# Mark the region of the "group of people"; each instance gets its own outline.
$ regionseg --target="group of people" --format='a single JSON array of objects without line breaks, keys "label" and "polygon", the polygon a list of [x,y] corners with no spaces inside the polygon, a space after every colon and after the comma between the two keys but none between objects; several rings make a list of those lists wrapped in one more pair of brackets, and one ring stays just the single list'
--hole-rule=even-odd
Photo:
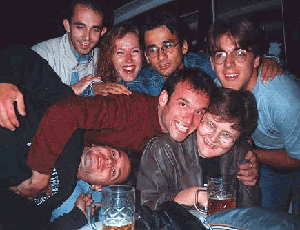
[{"label": "group of people", "polygon": [[[42,42],[30,48],[15,44],[2,52],[0,58],[0,124],[1,146],[0,161],[1,199],[3,214],[0,221],[0,229],[15,229],[26,226],[32,229],[78,229],[86,224],[87,207],[93,199],[97,199],[103,186],[120,183],[132,183],[141,194],[141,204],[155,210],[165,201],[173,201],[185,207],[193,207],[196,190],[206,183],[207,176],[229,174],[238,178],[237,199],[237,209],[212,215],[205,218],[209,225],[223,225],[249,229],[297,229],[300,223],[293,215],[298,215],[300,174],[299,167],[300,152],[299,101],[300,95],[298,80],[290,73],[277,66],[274,60],[262,58],[261,32],[248,19],[235,18],[213,22],[208,35],[209,53],[188,53],[188,42],[179,19],[167,11],[146,14],[141,28],[129,22],[114,25],[111,30],[104,22],[106,14],[98,3],[93,0],[75,0],[70,6],[69,15],[62,21],[67,33],[61,37]],[[207,195],[203,192],[198,202],[207,207]],[[293,216],[287,214],[291,204]]]}]

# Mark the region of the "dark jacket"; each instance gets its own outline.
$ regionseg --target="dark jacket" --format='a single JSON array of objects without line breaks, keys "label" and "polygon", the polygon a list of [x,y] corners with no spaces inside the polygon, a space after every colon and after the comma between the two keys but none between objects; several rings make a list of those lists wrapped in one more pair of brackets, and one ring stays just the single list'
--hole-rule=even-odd
[{"label": "dark jacket", "polygon": [[59,185],[57,194],[39,206],[15,194],[8,190],[9,186],[14,186],[31,177],[31,170],[27,164],[27,157],[29,148],[36,130],[45,111],[51,104],[61,99],[65,98],[74,94],[70,87],[61,82],[60,78],[52,69],[45,60],[29,48],[19,45],[14,45],[1,53],[0,58],[0,83],[11,83],[17,86],[23,94],[26,108],[26,117],[18,116],[20,126],[13,132],[4,128],[0,128],[0,200],[2,209],[0,210],[2,214],[0,221],[0,226],[4,229],[9,229],[13,225],[20,228],[36,229],[41,230],[43,225],[49,220],[52,210],[61,205],[72,192],[76,185],[77,179],[77,171],[83,149],[83,135],[82,131],[76,132],[66,146],[63,153],[58,160],[55,166],[58,173]]},{"label": "dark jacket", "polygon": [[[155,210],[160,204],[166,201],[171,201],[177,193],[192,186],[203,186],[203,162],[203,158],[199,157],[196,137],[196,133],[192,133],[187,139],[180,143],[173,140],[166,134],[152,139],[148,144],[144,151],[141,161],[140,170],[138,175],[137,188],[141,193],[142,204],[148,205]],[[247,142],[236,144],[232,150],[220,157],[220,170],[222,175],[231,175],[236,176],[239,169],[238,165],[244,163],[244,158],[249,148]],[[237,198],[237,207],[260,206],[260,193],[259,186],[246,186],[241,182],[238,181]]]}]

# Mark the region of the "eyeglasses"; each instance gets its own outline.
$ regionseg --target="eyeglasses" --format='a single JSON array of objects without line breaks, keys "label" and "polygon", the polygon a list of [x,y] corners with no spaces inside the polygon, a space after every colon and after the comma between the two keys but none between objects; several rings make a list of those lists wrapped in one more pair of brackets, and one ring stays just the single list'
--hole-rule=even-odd
[{"label": "eyeglasses", "polygon": [[172,54],[174,52],[175,48],[179,43],[174,44],[174,42],[170,41],[166,41],[162,44],[161,48],[157,48],[159,47],[153,45],[153,46],[148,47],[147,46],[146,55],[152,59],[157,57],[159,53],[159,51],[162,51],[165,55]]},{"label": "eyeglasses", "polygon": [[[210,120],[202,120],[199,127],[203,132],[210,133],[215,133],[217,130],[217,128],[215,124]],[[221,131],[223,132],[219,132],[219,139],[223,144],[230,145],[234,143],[236,139],[233,135],[226,131]]]},{"label": "eyeglasses", "polygon": [[212,54],[214,64],[223,64],[226,60],[227,55],[231,55],[232,60],[239,63],[243,63],[247,58],[247,52],[252,52],[254,51],[250,51],[239,49],[233,51],[228,53],[223,51],[219,51]]}]

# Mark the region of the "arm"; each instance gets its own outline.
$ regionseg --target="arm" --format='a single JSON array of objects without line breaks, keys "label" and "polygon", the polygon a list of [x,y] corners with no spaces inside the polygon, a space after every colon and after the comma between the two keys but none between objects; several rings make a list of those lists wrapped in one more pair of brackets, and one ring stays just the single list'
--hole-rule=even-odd
[{"label": "arm", "polygon": [[[173,200],[174,201],[180,204],[189,206],[193,206],[195,203],[195,194],[199,186],[193,186],[181,191],[177,194],[176,195]],[[207,191],[200,191],[198,197],[198,203],[200,203],[203,207],[207,207],[208,205],[208,195]]]},{"label": "arm", "polygon": [[287,154],[286,150],[282,149],[277,150],[259,149],[255,149],[254,151],[257,155],[260,161],[265,164],[273,166],[273,167],[291,169],[299,169],[300,167],[300,160],[292,158]]},{"label": "arm", "polygon": [[276,75],[281,76],[281,75],[283,72],[283,68],[279,66],[277,62],[274,60],[270,58],[262,58],[262,63],[260,64],[261,76],[262,81],[265,83],[269,80],[273,80]]},{"label": "arm", "polygon": [[[58,100],[66,97],[72,94],[72,90],[66,85],[62,83],[60,78],[53,70],[45,60],[32,50],[25,46],[19,45],[13,45],[1,53],[0,58],[0,70],[1,74],[0,79],[0,119],[5,126],[3,126],[12,130],[18,126],[13,103],[17,101],[17,110],[21,115],[25,115],[25,108],[24,103],[27,100],[38,105],[40,109],[43,106],[48,106]],[[23,99],[23,94],[27,96]]]},{"label": "arm", "polygon": [[174,199],[175,193],[170,191],[170,186],[168,178],[165,176],[168,174],[172,174],[172,166],[170,162],[163,160],[166,158],[166,154],[163,148],[155,148],[155,141],[153,140],[149,142],[143,153],[142,160],[141,158],[140,168],[137,179],[137,188],[141,193],[141,203],[147,205],[153,209],[157,208],[159,204],[163,203],[165,201],[170,201]]},{"label": "arm", "polygon": [[51,229],[55,230],[59,229],[70,230],[75,230],[79,229],[88,223],[86,215],[83,213],[81,209],[75,206],[71,212],[59,217],[56,219],[51,223],[49,228],[46,229],[51,230]]},{"label": "arm", "polygon": [[86,76],[82,78],[76,83],[70,86],[76,95],[80,95],[92,81],[101,81],[101,78],[97,77],[94,77],[94,76],[90,74],[91,75]]},{"label": "arm", "polygon": [[34,171],[33,170],[31,178],[28,179],[22,182],[20,185],[13,187],[9,188],[12,190],[16,193],[25,197],[29,199],[32,199],[36,197],[39,193],[43,193],[43,192],[47,193],[52,191],[51,190],[49,183],[50,177],[50,175],[42,174],[38,172]]},{"label": "arm", "polygon": [[[74,96],[60,101],[51,107],[45,114],[41,121],[30,148],[28,158],[28,164],[30,168],[41,173],[50,174],[55,163],[58,157],[61,153],[72,134],[78,129],[85,129],[102,131],[98,134],[108,143],[117,143],[121,144],[126,148],[133,146],[137,143],[145,143],[145,139],[150,138],[159,130],[158,116],[153,116],[156,114],[157,98],[135,92],[131,96],[123,95],[113,95],[105,97],[100,96],[85,98],[87,97]],[[149,126],[147,134],[143,129]],[[146,123],[143,119],[150,119]],[[128,134],[124,138],[124,133]],[[111,136],[116,137],[114,140]]]}]

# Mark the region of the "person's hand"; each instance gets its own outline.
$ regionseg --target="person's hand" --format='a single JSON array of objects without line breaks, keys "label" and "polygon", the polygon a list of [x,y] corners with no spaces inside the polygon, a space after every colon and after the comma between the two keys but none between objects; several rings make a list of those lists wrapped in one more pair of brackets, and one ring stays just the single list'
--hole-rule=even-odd
[{"label": "person's hand", "polygon": [[0,126],[1,126],[8,129],[12,131],[14,131],[16,127],[19,127],[19,122],[17,118],[15,109],[14,108],[14,103],[16,100],[17,104],[17,109],[20,115],[25,116],[25,107],[23,97],[23,95],[15,85],[7,83],[0,83]]},{"label": "person's hand", "polygon": [[121,94],[130,95],[131,93],[131,91],[125,85],[116,83],[107,82],[105,83],[97,83],[93,84],[93,88],[95,95],[101,95],[106,96],[110,94]]},{"label": "person's hand", "polygon": [[278,65],[276,61],[270,58],[263,58],[260,67],[259,67],[261,71],[261,80],[265,83],[269,80],[273,80],[277,74],[280,77],[283,72],[283,68],[279,66]]},{"label": "person's hand", "polygon": [[36,197],[40,194],[42,193],[46,193],[48,195],[52,194],[51,193],[51,187],[49,183],[50,177],[50,175],[42,174],[36,171],[33,171],[32,176],[32,177],[24,181],[20,184],[17,186],[9,188],[16,193],[27,198],[31,200]]},{"label": "person's hand", "polygon": [[92,202],[91,195],[92,194],[80,194],[80,196],[78,197],[76,202],[75,205],[76,206],[84,213],[87,218],[88,207],[91,203]]},{"label": "person's hand", "polygon": [[[195,194],[199,186],[193,186],[181,191],[174,197],[173,201],[177,202],[177,203],[189,206],[193,206],[195,203]],[[198,194],[198,203],[203,206],[206,207],[208,206],[208,195],[207,191],[199,191]]]},{"label": "person's hand", "polygon": [[239,180],[243,182],[245,185],[249,186],[253,186],[257,184],[258,180],[258,160],[256,156],[252,151],[248,151],[245,157],[245,160],[250,162],[239,165],[239,169],[240,169],[237,176]]},{"label": "person's hand", "polygon": [[80,95],[92,81],[101,81],[101,78],[99,77],[94,77],[94,75],[90,74],[80,79],[80,81],[72,85],[71,86],[72,89],[76,95]]}]

